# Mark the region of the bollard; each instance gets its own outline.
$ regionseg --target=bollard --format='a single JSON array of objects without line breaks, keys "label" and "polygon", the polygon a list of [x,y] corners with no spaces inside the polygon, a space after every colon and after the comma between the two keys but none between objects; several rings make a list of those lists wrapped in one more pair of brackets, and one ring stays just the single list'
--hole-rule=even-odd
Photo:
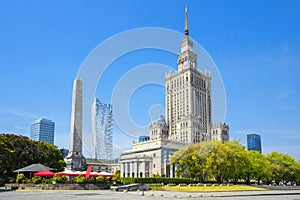
[{"label": "bollard", "polygon": [[140,196],[144,196],[144,191],[140,191],[139,194]]}]

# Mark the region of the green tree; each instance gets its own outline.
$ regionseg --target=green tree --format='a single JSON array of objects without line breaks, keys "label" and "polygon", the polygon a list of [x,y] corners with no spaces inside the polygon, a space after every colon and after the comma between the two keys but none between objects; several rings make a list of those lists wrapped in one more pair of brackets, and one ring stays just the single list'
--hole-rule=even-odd
[{"label": "green tree", "polygon": [[196,178],[200,174],[202,170],[201,166],[202,166],[201,160],[198,158],[201,156],[197,155],[198,153],[197,148],[200,144],[195,144],[187,146],[181,149],[172,156],[171,157],[171,164],[173,164],[177,165],[177,170],[176,172],[178,177],[183,177]]},{"label": "green tree", "polygon": [[175,165],[177,168],[176,173],[176,177],[184,176],[183,175],[186,170],[186,167],[184,163],[185,157],[185,155],[189,152],[187,152],[189,148],[189,147],[190,146],[181,148],[177,151],[170,157],[170,161],[171,161],[170,163],[171,165]]},{"label": "green tree", "polygon": [[1,158],[0,165],[0,179],[5,179],[6,182],[15,177],[15,173],[13,171],[26,166],[36,163],[40,163],[50,167],[55,168],[60,171],[64,169],[65,163],[59,149],[55,146],[46,142],[36,141],[31,140],[27,137],[23,136],[19,136],[11,134],[0,134],[0,154]]},{"label": "green tree", "polygon": [[299,185],[300,183],[300,160],[297,162],[295,162],[295,166],[294,181],[297,182]]},{"label": "green tree", "polygon": [[238,141],[234,141],[232,142],[227,142],[223,144],[221,142],[217,142],[212,150],[208,154],[206,167],[209,172],[211,176],[213,176],[218,183],[223,183],[221,182],[232,180],[236,183],[240,179],[244,177],[245,173],[245,167],[247,164],[247,154],[244,146],[240,145]]},{"label": "green tree", "polygon": [[179,177],[193,178],[204,182],[208,177],[212,177],[219,183],[232,180],[235,184],[240,180],[244,180],[249,184],[251,180],[264,181],[269,182],[273,180],[278,184],[280,182],[300,182],[300,161],[296,163],[295,159],[288,155],[284,155],[276,152],[273,152],[266,156],[256,151],[246,151],[245,147],[243,146],[237,141],[223,143],[219,142],[203,142],[196,144],[192,144],[182,148],[175,152],[171,157],[171,165],[176,165],[177,169],[176,172],[176,176]]},{"label": "green tree", "polygon": [[247,152],[248,156],[248,161],[246,166],[245,167],[245,180],[247,184],[250,184],[250,180],[257,180],[260,185],[260,180],[269,180],[272,175],[271,169],[271,165],[270,161],[266,159],[266,156],[261,153],[257,151],[252,150]]},{"label": "green tree", "polygon": [[6,175],[9,171],[9,167],[11,164],[11,160],[12,155],[14,152],[14,150],[10,149],[5,142],[4,136],[2,135],[0,135],[0,184],[4,184],[5,183]]},{"label": "green tree", "polygon": [[227,178],[226,175],[228,175],[224,172],[226,172],[228,168],[227,163],[227,154],[224,150],[221,142],[216,142],[214,148],[208,153],[207,162],[206,168],[211,176],[219,183],[221,183]]},{"label": "green tree", "polygon": [[56,170],[61,171],[64,169],[65,165],[65,163],[61,154],[61,153],[57,147],[49,143],[40,141],[36,143],[36,150],[37,154],[36,157],[35,162],[43,163],[45,165],[50,166],[53,168],[58,169]]},{"label": "green tree", "polygon": [[294,158],[293,158],[287,154],[281,154],[277,152],[273,152],[267,155],[267,159],[271,162],[271,168],[273,176],[272,179],[276,182],[274,183],[279,184],[280,182],[284,182],[295,181],[297,178],[297,164]]},{"label": "green tree", "polygon": [[120,170],[117,170],[115,173],[113,178],[111,179],[114,181],[118,183],[119,181],[120,183]]},{"label": "green tree", "polygon": [[182,148],[171,156],[171,165],[176,165],[177,167],[177,172],[176,170],[177,177],[181,177],[194,178],[199,180],[200,181],[205,182],[207,177],[206,162],[206,158],[208,154],[209,151],[213,148],[214,144],[214,142],[201,142],[203,143],[193,144]]}]

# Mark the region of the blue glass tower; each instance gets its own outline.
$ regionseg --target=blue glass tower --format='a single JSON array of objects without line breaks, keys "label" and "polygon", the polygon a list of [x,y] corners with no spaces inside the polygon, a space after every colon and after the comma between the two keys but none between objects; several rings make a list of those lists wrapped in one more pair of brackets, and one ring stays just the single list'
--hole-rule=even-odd
[{"label": "blue glass tower", "polygon": [[92,158],[95,159],[99,159],[112,160],[113,158],[113,147],[112,143],[113,131],[113,119],[112,104],[107,104],[103,103],[98,99],[96,98],[92,106],[91,114],[92,120],[92,154]]},{"label": "blue glass tower", "polygon": [[50,142],[48,143],[53,144],[54,142],[54,137],[55,123],[50,120],[42,118],[43,119],[38,119],[33,122],[32,122],[30,134],[30,138],[33,140],[38,141]]},{"label": "blue glass tower", "polygon": [[248,134],[247,137],[247,149],[250,150],[255,150],[260,152],[260,153],[262,152],[261,147],[261,139],[260,135],[256,134]]}]

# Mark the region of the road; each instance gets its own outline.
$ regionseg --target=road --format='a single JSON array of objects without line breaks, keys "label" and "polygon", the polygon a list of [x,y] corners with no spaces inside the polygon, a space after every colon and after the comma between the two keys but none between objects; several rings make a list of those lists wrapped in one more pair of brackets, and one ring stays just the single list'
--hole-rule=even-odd
[{"label": "road", "polygon": [[225,200],[229,199],[238,200],[244,200],[248,199],[261,200],[281,199],[288,200],[300,200],[300,190],[261,191],[254,191],[232,192],[226,192],[204,193],[192,193],[149,191],[144,192],[144,196],[141,196],[139,192],[130,192],[126,193],[122,192],[115,192],[107,190],[83,191],[85,190],[75,191],[32,191],[21,190],[17,191],[0,191],[0,200],[41,200],[39,199],[47,200],[76,200],[87,199],[91,200],[96,199],[119,199],[125,200],[146,199],[150,199],[154,200],[159,199],[163,200],[170,199],[199,199],[218,200],[220,199]]}]

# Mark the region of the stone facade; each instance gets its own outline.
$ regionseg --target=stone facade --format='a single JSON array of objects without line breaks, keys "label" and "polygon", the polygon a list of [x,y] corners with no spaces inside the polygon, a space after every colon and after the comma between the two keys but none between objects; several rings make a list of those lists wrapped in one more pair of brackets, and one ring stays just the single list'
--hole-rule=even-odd
[{"label": "stone facade", "polygon": [[157,120],[152,122],[150,126],[150,140],[156,140],[161,139],[166,140],[168,139],[168,135],[169,127],[167,125],[165,120],[163,116],[161,116],[160,119]]},{"label": "stone facade", "polygon": [[116,173],[117,170],[120,170],[120,165],[119,163],[115,163],[114,160],[108,160],[104,159],[100,160],[98,159],[94,159],[86,158],[86,163],[89,167],[91,165],[93,167],[92,170],[93,172],[97,172],[98,173],[104,171],[111,173]]},{"label": "stone facade", "polygon": [[223,143],[227,141],[229,141],[229,126],[227,124],[223,123],[219,123],[219,124],[214,125],[211,130],[211,140],[214,141],[221,141]]},{"label": "stone facade", "polygon": [[150,141],[134,143],[132,150],[123,151],[121,155],[121,161],[120,159],[121,165],[121,177],[140,177],[159,176],[174,177],[175,170],[174,166],[170,167],[170,156],[180,148],[185,146],[187,144],[161,139],[151,140]]},{"label": "stone facade", "polygon": [[211,77],[209,73],[200,71],[197,67],[197,55],[193,50],[193,43],[189,38],[187,10],[185,16],[185,36],[181,44],[181,52],[178,56],[178,71],[174,73],[170,73],[165,76],[166,96],[166,120],[162,117],[154,122],[150,126],[150,141],[134,142],[132,146],[132,150],[123,151],[121,155],[121,177],[146,177],[160,175],[158,176],[174,177],[176,166],[170,166],[170,156],[183,147],[186,147],[191,144],[206,141],[216,140],[224,142],[229,140],[229,129],[228,125],[222,123],[212,127],[212,110],[211,87]]},{"label": "stone facade", "polygon": [[82,152],[82,93],[82,80],[78,76],[74,81],[73,87],[72,106],[71,122],[70,131],[70,144],[68,156],[65,159],[67,167],[68,170],[72,170],[79,171],[82,169],[84,162],[84,158]]},{"label": "stone facade", "polygon": [[197,54],[193,50],[193,43],[190,39],[188,34],[187,11],[186,14],[186,18],[185,37],[181,44],[181,52],[178,56],[178,72],[167,74],[165,78],[166,84],[166,122],[169,127],[169,140],[187,143],[198,143],[198,142],[210,140],[210,131],[212,120],[211,91],[211,77],[209,73],[200,71],[197,67]]}]

